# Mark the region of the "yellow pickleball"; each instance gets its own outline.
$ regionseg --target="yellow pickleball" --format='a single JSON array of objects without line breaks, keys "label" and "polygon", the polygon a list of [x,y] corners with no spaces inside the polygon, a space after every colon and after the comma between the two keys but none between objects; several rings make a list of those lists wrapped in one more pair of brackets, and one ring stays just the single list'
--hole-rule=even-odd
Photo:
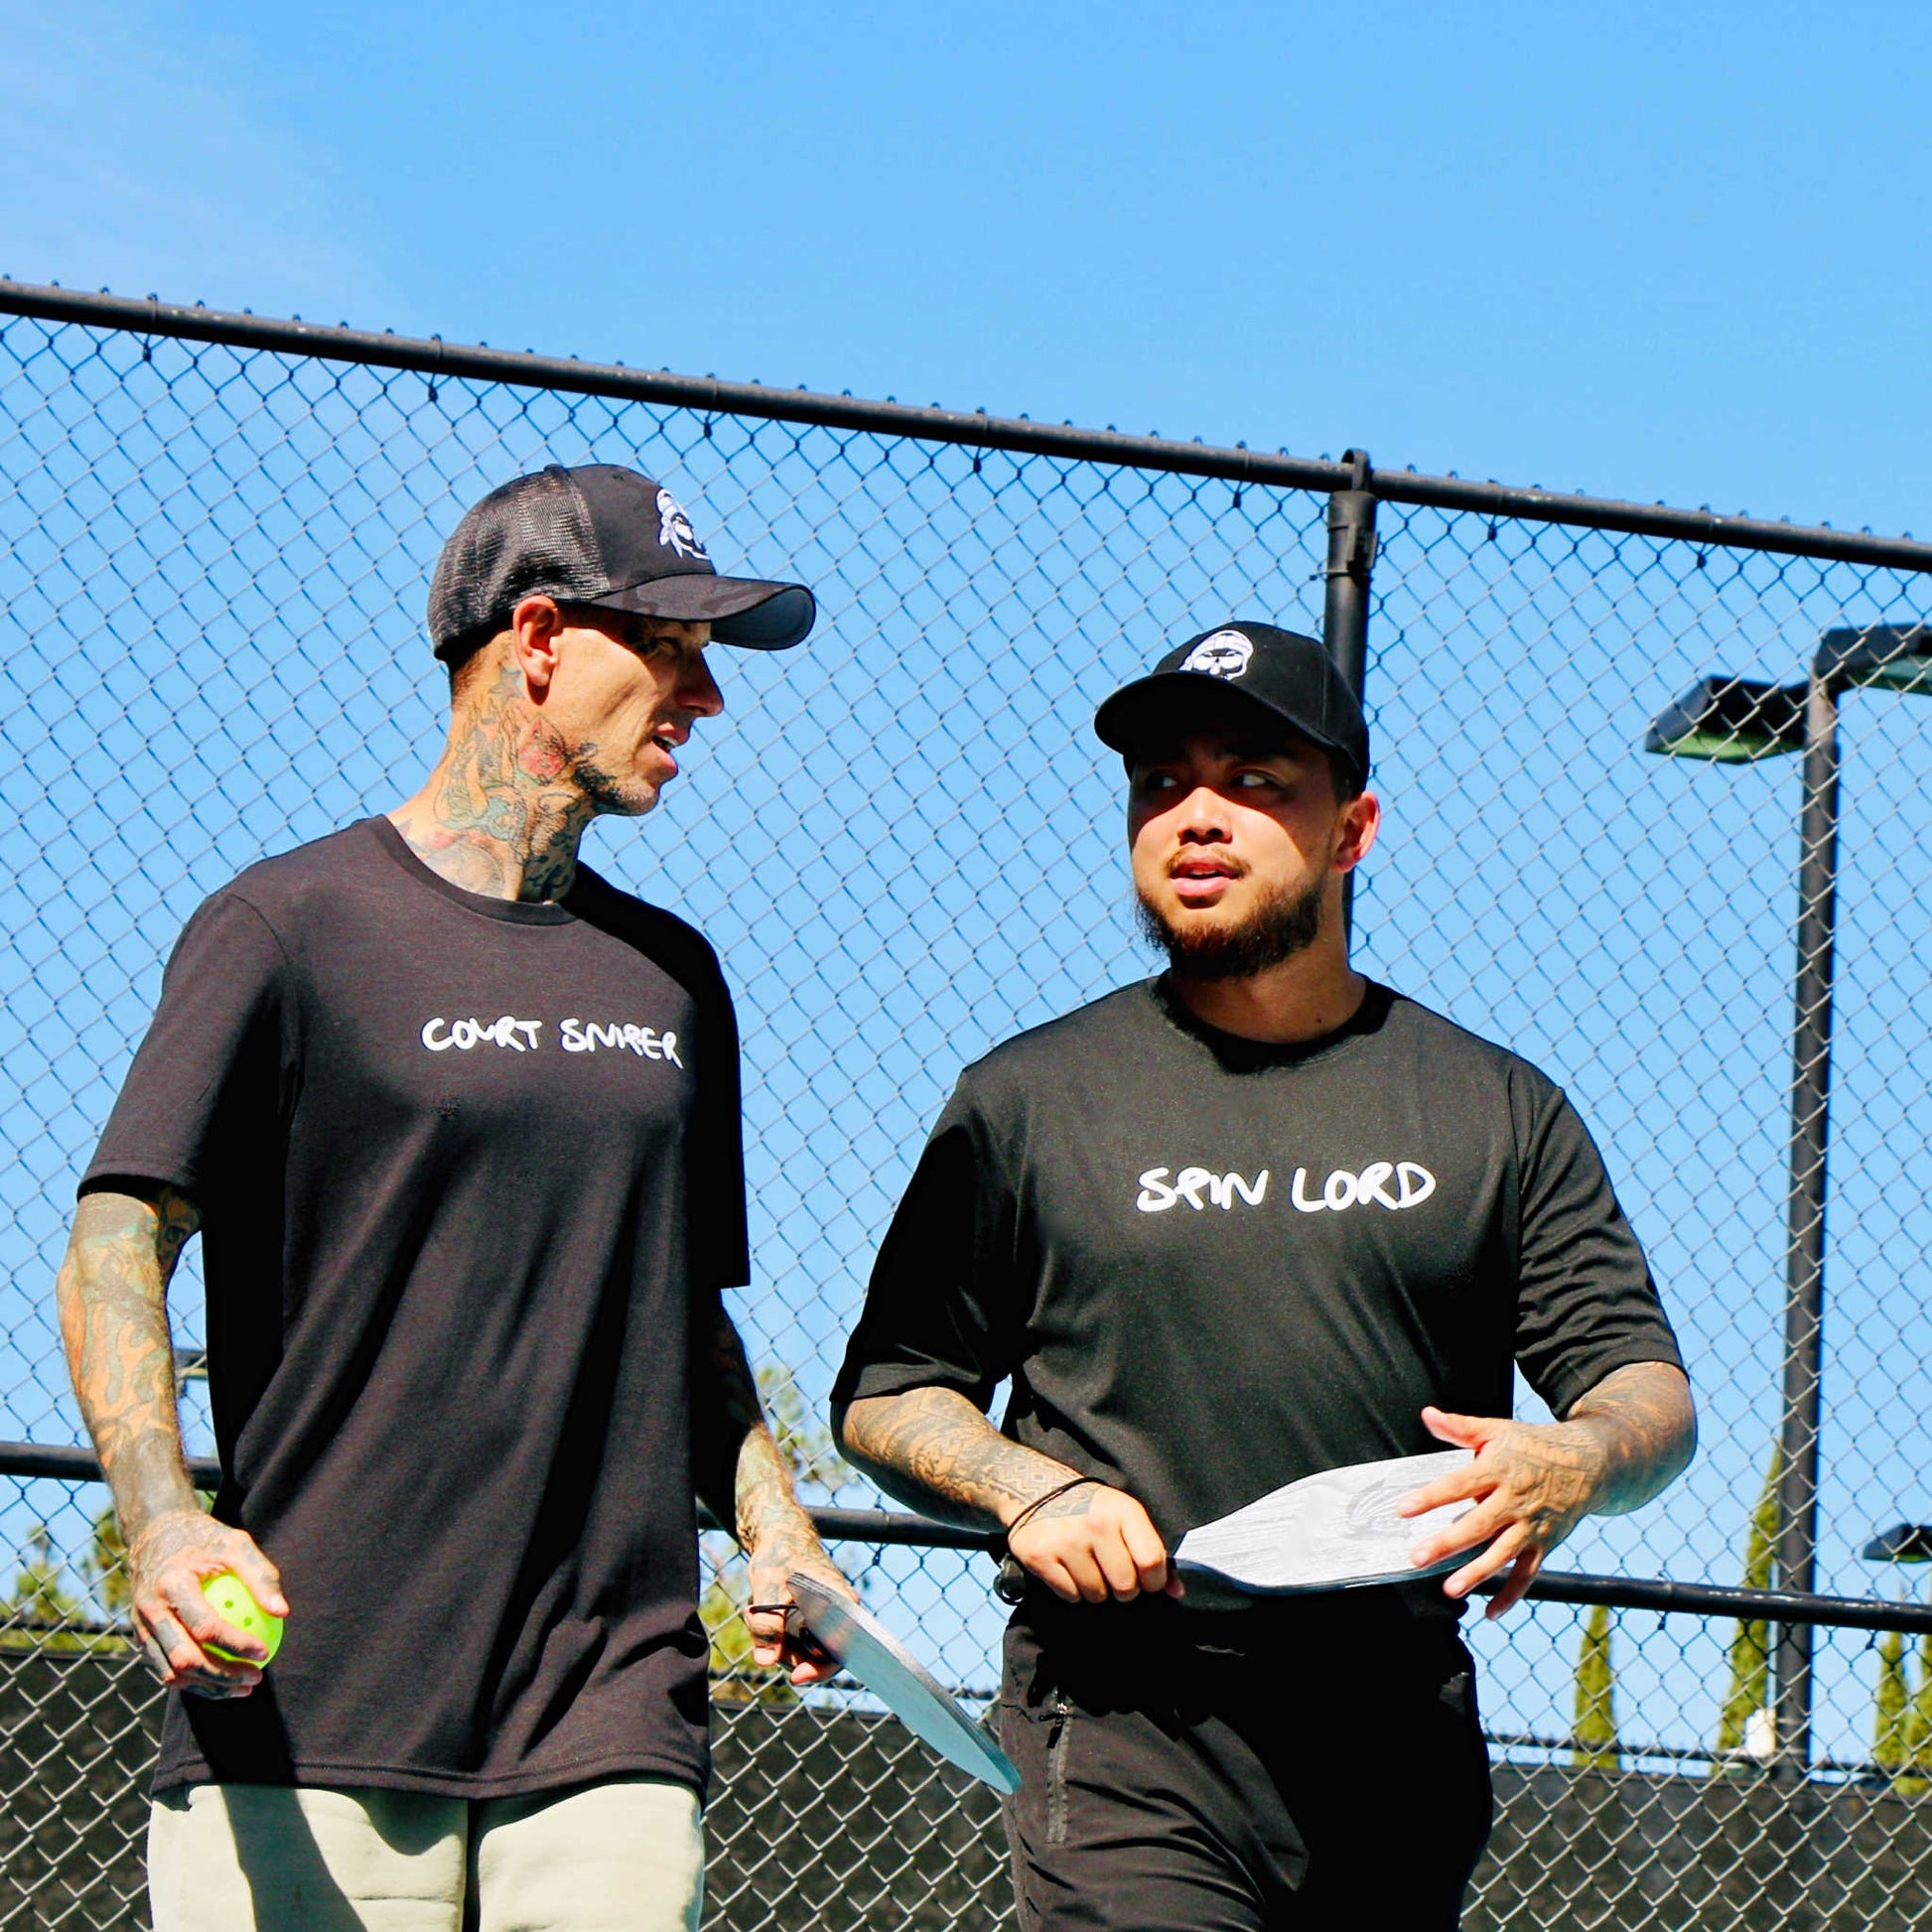
[{"label": "yellow pickleball", "polygon": [[[263,1610],[241,1581],[230,1573],[222,1573],[204,1581],[203,1591],[219,1615],[232,1626],[261,1641],[266,1647],[267,1661],[272,1661],[282,1642],[284,1620]],[[202,1646],[209,1655],[231,1662],[254,1664],[255,1660],[240,1657],[210,1642]]]}]

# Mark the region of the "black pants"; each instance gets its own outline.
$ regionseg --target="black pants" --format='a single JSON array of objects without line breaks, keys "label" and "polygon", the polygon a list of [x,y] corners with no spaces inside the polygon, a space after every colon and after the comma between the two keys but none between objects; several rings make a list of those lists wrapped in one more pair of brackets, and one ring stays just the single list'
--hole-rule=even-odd
[{"label": "black pants", "polygon": [[1008,1630],[999,1735],[1025,1779],[1006,1811],[1022,1932],[1305,1932],[1305,1927],[1450,1932],[1491,1824],[1489,1770],[1477,1719],[1471,1660],[1450,1619],[1416,1614],[1397,1590],[1375,1589],[1270,1601],[1239,1611],[1185,1610],[1163,1599],[1129,1605],[1063,1606],[1035,1592]]}]

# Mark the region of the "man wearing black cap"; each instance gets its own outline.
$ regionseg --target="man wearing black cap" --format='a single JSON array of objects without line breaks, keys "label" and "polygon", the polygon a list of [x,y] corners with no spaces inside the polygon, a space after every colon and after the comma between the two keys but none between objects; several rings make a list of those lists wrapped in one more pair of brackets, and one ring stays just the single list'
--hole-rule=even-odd
[{"label": "man wearing black cap", "polygon": [[[707,1771],[707,1644],[698,1620],[694,1493],[740,1535],[756,1603],[782,1606],[799,1568],[846,1588],[793,1496],[721,1292],[749,1280],[735,1018],[717,958],[692,926],[610,886],[577,859],[590,820],[651,810],[693,726],[723,709],[706,642],[779,650],[803,640],[815,612],[803,587],[720,577],[672,494],[631,471],[600,466],[517,478],[471,509],[441,553],[428,625],[453,687],[450,740],[427,783],[400,808],[251,868],[199,908],[176,946],[155,1018],[86,1175],[59,1294],[73,1375],[126,1535],[136,1636],[169,1689],[149,1842],[155,1932],[278,1932],[355,1924],[406,1932],[695,1927],[701,1888],[699,1809]],[[209,1387],[223,1479],[211,1515],[201,1509],[183,1462],[164,1296],[180,1248],[205,1236]],[[279,1656],[212,1608],[201,1586],[229,1571],[288,1628]],[[753,1616],[757,1659],[815,1682],[820,1666],[790,1653],[779,1607]]]},{"label": "man wearing black cap", "polygon": [[[1684,1466],[1695,1435],[1688,1385],[1643,1259],[1579,1117],[1537,1070],[1349,968],[1342,882],[1373,846],[1379,821],[1360,707],[1317,643],[1245,621],[1194,636],[1102,706],[1095,727],[1128,765],[1128,839],[1140,916],[1169,970],[1005,1044],[961,1076],[886,1238],[834,1397],[845,1447],[892,1494],[944,1519],[1005,1531],[1018,1605],[1007,1638],[999,1730],[1026,1781],[1007,1814],[1023,1927],[1257,1932],[1266,1927],[1450,1927],[1489,1825],[1489,1775],[1457,1614],[1474,1587],[1498,1578],[1491,1614],[1520,1598],[1545,1556],[1587,1512],[1633,1509]],[[1448,1443],[1477,1451],[1465,1469],[1415,1494],[1407,1512],[1475,1498],[1454,1529],[1417,1541],[1418,1568],[1468,1552],[1448,1580],[1268,1600],[1182,1587],[1166,1555],[1181,1534],[1316,1471],[1433,1450]],[[1562,1422],[1508,1422],[1513,1360]],[[984,1413],[1010,1378],[1003,1434]]]}]

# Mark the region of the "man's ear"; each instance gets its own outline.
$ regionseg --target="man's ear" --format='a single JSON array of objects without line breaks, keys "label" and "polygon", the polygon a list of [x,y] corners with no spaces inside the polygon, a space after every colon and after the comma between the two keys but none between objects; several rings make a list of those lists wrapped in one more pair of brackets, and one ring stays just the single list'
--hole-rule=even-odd
[{"label": "man's ear", "polygon": [[542,703],[555,676],[565,621],[557,602],[545,595],[531,595],[519,601],[510,619],[508,656],[522,675],[527,692],[534,702]]},{"label": "man's ear", "polygon": [[1336,870],[1343,872],[1351,871],[1362,862],[1376,841],[1381,820],[1381,808],[1376,794],[1365,790],[1343,805],[1340,816],[1340,836],[1334,862]]}]

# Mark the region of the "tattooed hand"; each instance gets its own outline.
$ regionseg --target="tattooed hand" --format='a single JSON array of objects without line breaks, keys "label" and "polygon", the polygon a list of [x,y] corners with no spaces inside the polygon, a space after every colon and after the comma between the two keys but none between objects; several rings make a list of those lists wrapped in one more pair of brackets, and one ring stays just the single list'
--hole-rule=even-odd
[{"label": "tattooed hand", "polygon": [[786,1636],[784,1607],[794,1601],[787,1580],[796,1571],[857,1601],[857,1594],[825,1551],[808,1515],[795,1497],[790,1470],[765,1422],[756,1382],[734,1323],[719,1299],[712,1298],[693,1311],[698,1322],[693,1381],[694,1455],[698,1492],[721,1521],[731,1521],[750,1567],[749,1626],[755,1663],[763,1668],[789,1667],[791,1683],[801,1687],[830,1679],[838,1667],[814,1648]]},{"label": "tattooed hand", "polygon": [[783,1607],[795,1601],[787,1579],[799,1572],[854,1602],[858,1594],[827,1554],[801,1509],[798,1524],[790,1529],[773,1526],[749,1551],[750,1593],[746,1622],[753,1638],[755,1663],[763,1668],[789,1667],[790,1682],[800,1688],[831,1679],[839,1666],[812,1646],[787,1636]]},{"label": "tattooed hand", "polygon": [[98,1190],[80,1200],[56,1291],[70,1374],[127,1541],[135,1636],[145,1657],[164,1685],[207,1697],[246,1696],[261,1679],[257,1667],[210,1657],[203,1646],[210,1640],[244,1658],[265,1654],[261,1645],[219,1617],[201,1591],[202,1582],[224,1571],[233,1573],[271,1615],[289,1614],[276,1571],[244,1532],[213,1520],[201,1506],[185,1466],[165,1296],[182,1251],[201,1223],[193,1203],[174,1187],[129,1180],[141,1193]]},{"label": "tattooed hand", "polygon": [[1476,1506],[1449,1528],[1423,1541],[1411,1554],[1418,1567],[1427,1567],[1461,1550],[1488,1546],[1445,1582],[1445,1593],[1460,1598],[1507,1567],[1508,1575],[1487,1605],[1487,1617],[1497,1617],[1523,1598],[1548,1553],[1560,1545],[1587,1513],[1623,1513],[1650,1499],[1681,1472],[1695,1449],[1695,1416],[1687,1380],[1675,1366],[1648,1362],[1616,1370],[1579,1400],[1562,1423],[1545,1425],[1451,1415],[1431,1407],[1422,1411],[1423,1422],[1438,1439],[1477,1451],[1471,1464],[1413,1493],[1399,1507],[1409,1517],[1449,1503],[1474,1498]]},{"label": "tattooed hand", "polygon": [[1130,1600],[1144,1592],[1184,1593],[1177,1574],[1169,1568],[1165,1545],[1142,1504],[1121,1490],[1090,1482],[1054,1498],[1034,1512],[1008,1540],[1010,1554],[1064,1600]]},{"label": "tattooed hand", "polygon": [[136,1637],[145,1658],[164,1686],[207,1698],[246,1697],[262,1679],[257,1664],[232,1662],[209,1655],[205,1646],[211,1642],[241,1657],[266,1661],[266,1646],[220,1617],[202,1591],[203,1582],[226,1571],[241,1581],[266,1612],[283,1618],[290,1612],[276,1569],[245,1532],[219,1522],[199,1508],[169,1510],[150,1518],[129,1547],[127,1561]]}]

